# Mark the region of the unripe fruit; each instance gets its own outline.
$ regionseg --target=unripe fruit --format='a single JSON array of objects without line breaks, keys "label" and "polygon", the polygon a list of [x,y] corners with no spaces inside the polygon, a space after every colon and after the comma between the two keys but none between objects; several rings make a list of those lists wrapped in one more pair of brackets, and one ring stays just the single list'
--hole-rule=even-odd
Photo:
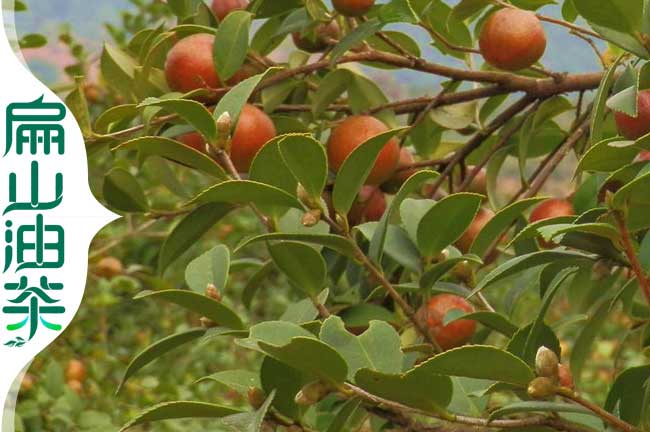
[{"label": "unripe fruit", "polygon": [[212,10],[219,20],[221,21],[231,12],[235,10],[245,10],[248,6],[250,0],[213,0],[211,6]]},{"label": "unripe fruit", "polygon": [[247,398],[250,405],[255,409],[259,409],[264,403],[266,398],[265,394],[263,390],[257,387],[252,386],[248,388],[247,394]]},{"label": "unripe fruit", "polygon": [[363,186],[357,197],[357,198],[348,215],[349,224],[353,226],[366,222],[379,221],[385,212],[387,207],[387,205],[384,193],[376,187],[372,186]]},{"label": "unripe fruit", "polygon": [[563,364],[560,364],[558,369],[559,383],[560,386],[565,388],[574,389],[575,385],[572,373],[569,367]]},{"label": "unripe fruit", "polygon": [[479,43],[481,54],[488,63],[497,68],[509,71],[515,71],[527,68],[536,63],[544,54],[546,47],[546,37],[542,24],[533,12],[512,8],[504,8],[491,15],[485,23],[481,31]]},{"label": "unripe fruit", "polygon": [[270,140],[276,136],[276,129],[270,117],[264,112],[252,105],[246,104],[242,110],[234,133],[232,137],[230,156],[234,165],[239,172],[248,172],[251,164],[258,151]]},{"label": "unripe fruit", "polygon": [[81,360],[73,359],[69,361],[65,370],[65,377],[67,381],[75,380],[81,383],[86,379],[87,375],[85,364]]},{"label": "unripe fruit", "polygon": [[461,319],[443,326],[444,319],[447,313],[452,310],[457,309],[467,313],[474,313],[474,308],[462,297],[450,294],[441,294],[433,297],[429,300],[428,304],[423,305],[417,312],[417,317],[428,329],[432,338],[435,339],[442,349],[447,350],[464,345],[471,339],[476,330],[476,322],[472,320],[467,320]]},{"label": "unripe fruit", "polygon": [[532,211],[530,218],[530,222],[532,223],[548,219],[567,216],[571,216],[575,215],[575,211],[571,202],[565,199],[550,199],[543,202]]},{"label": "unripe fruit", "polygon": [[530,382],[527,391],[529,396],[535,399],[544,399],[549,397],[553,395],[557,388],[553,380],[549,378],[545,377],[538,377]]},{"label": "unripe fruit", "polygon": [[[484,195],[488,194],[487,193],[487,170],[483,167],[472,180],[467,189],[467,193],[468,192]],[[472,166],[467,166],[468,172],[471,172],[476,168]]]},{"label": "unripe fruit", "polygon": [[468,253],[472,245],[482,230],[495,215],[493,211],[485,208],[481,208],[473,221],[468,228],[459,239],[455,243],[459,250],[460,250],[464,253]]},{"label": "unripe fruit", "polygon": [[338,40],[341,36],[341,31],[338,24],[334,19],[328,23],[323,23],[310,30],[305,33],[297,32],[292,33],[292,38],[295,45],[298,48],[309,53],[315,53],[324,51],[328,46],[328,39]]},{"label": "unripe fruit", "polygon": [[638,107],[637,117],[632,117],[624,113],[616,111],[614,112],[615,120],[619,133],[627,139],[631,140],[635,140],[649,133],[650,133],[650,90],[643,90],[638,93],[637,99]]},{"label": "unripe fruit", "polygon": [[118,259],[114,257],[109,256],[101,259],[94,267],[94,272],[97,276],[108,279],[121,275],[125,271],[122,262]]},{"label": "unripe fruit", "polygon": [[336,11],[345,16],[352,17],[357,17],[365,14],[371,9],[375,2],[375,0],[332,0],[332,3]]},{"label": "unripe fruit", "polygon": [[[343,164],[347,157],[359,146],[371,138],[388,131],[386,125],[374,117],[361,115],[348,118],[332,130],[327,146],[329,164],[333,171],[337,172]],[[367,179],[365,184],[381,184],[392,176],[397,166],[400,150],[399,143],[396,138],[392,138],[385,145],[381,151]]]},{"label": "unripe fruit", "polygon": [[559,359],[555,352],[542,345],[537,352],[535,362],[536,376],[557,379],[559,371]]},{"label": "unripe fruit", "polygon": [[220,87],[221,83],[216,71],[213,61],[213,48],[215,41],[215,36],[208,34],[203,33],[192,35],[184,38],[177,42],[168,53],[164,68],[167,82],[172,90],[184,93],[203,88],[216,88]]}]

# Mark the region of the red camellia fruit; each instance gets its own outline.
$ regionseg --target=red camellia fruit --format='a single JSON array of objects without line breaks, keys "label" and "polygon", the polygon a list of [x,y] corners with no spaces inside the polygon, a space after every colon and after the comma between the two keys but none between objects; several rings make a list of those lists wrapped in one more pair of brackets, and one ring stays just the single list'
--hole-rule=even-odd
[{"label": "red camellia fruit", "polygon": [[[357,147],[373,137],[388,131],[387,126],[375,117],[359,115],[348,118],[332,130],[327,146],[327,151],[330,166],[335,173],[339,170],[345,160]],[[380,184],[389,179],[395,171],[399,159],[400,149],[397,138],[392,138],[386,144],[380,153],[367,179],[365,184]]]},{"label": "red camellia fruit", "polygon": [[[469,186],[466,191],[478,194],[485,195],[487,194],[487,170],[483,168],[477,174],[473,179]],[[476,168],[472,166],[467,166],[468,172],[471,172]]]},{"label": "red camellia fruit", "polygon": [[555,198],[557,199],[550,199],[543,202],[534,209],[530,217],[530,222],[532,223],[548,219],[566,216],[572,216],[576,213],[571,202],[565,199]]},{"label": "red camellia fruit", "polygon": [[85,364],[81,360],[73,359],[68,362],[65,371],[65,377],[67,381],[75,380],[81,383],[86,380],[87,373]]},{"label": "red camellia fruit", "polygon": [[527,68],[536,63],[544,54],[546,47],[546,37],[542,24],[533,12],[512,8],[504,8],[491,15],[482,28],[479,42],[481,54],[488,63],[497,68],[509,71],[515,71]]},{"label": "red camellia fruit", "polygon": [[176,43],[169,52],[165,64],[165,74],[168,84],[172,90],[184,93],[203,88],[218,88],[220,85],[220,80],[217,74],[213,61],[213,47],[216,36],[202,33],[189,36]]},{"label": "red camellia fruit", "polygon": [[200,133],[196,132],[189,132],[176,137],[175,139],[180,142],[200,152],[205,153],[207,148],[205,147],[206,141]]},{"label": "red camellia fruit", "polygon": [[231,150],[231,158],[234,165],[239,172],[248,172],[251,164],[258,151],[270,140],[275,137],[277,132],[272,120],[266,113],[252,105],[246,104],[241,113],[234,133],[232,137]]},{"label": "red camellia fruit", "polygon": [[354,226],[366,222],[379,221],[385,212],[387,207],[387,205],[384,193],[379,188],[372,186],[363,186],[357,197],[357,198],[348,215],[348,219],[351,225]]},{"label": "red camellia fruit", "polygon": [[638,93],[638,112],[636,117],[632,117],[622,112],[615,111],[615,120],[619,133],[627,139],[631,140],[635,140],[649,133],[650,133],[650,90],[643,90]]},{"label": "red camellia fruit", "polygon": [[304,51],[311,53],[323,52],[328,46],[327,38],[337,40],[341,37],[340,27],[336,21],[333,20],[328,23],[319,24],[316,28],[303,33],[297,32],[292,33],[292,38],[296,47]]},{"label": "red camellia fruit", "polygon": [[638,156],[637,159],[639,161],[650,161],[650,151],[641,151]]},{"label": "red camellia fruit", "polygon": [[472,245],[482,230],[495,215],[493,211],[485,208],[481,208],[473,221],[461,237],[461,238],[456,241],[456,247],[464,253],[468,253]]},{"label": "red camellia fruit", "polygon": [[230,12],[236,10],[245,10],[249,4],[249,0],[213,0],[211,8],[214,13],[221,22]]},{"label": "red camellia fruit", "polygon": [[442,349],[447,350],[464,345],[471,339],[476,330],[476,322],[472,320],[458,320],[443,326],[444,319],[448,312],[455,309],[468,313],[474,312],[474,308],[462,297],[450,294],[440,294],[431,298],[428,303],[422,306],[417,313],[418,318],[424,323],[429,330],[431,336],[435,339]]},{"label": "red camellia fruit", "polygon": [[332,0],[332,3],[336,11],[345,16],[352,17],[357,17],[365,14],[371,9],[375,2],[375,0]]}]

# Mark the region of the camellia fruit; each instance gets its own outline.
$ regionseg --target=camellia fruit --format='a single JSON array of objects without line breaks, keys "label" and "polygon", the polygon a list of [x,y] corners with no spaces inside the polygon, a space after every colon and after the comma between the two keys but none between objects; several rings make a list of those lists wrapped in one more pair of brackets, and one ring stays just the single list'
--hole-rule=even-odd
[{"label": "camellia fruit", "polygon": [[[487,195],[487,170],[483,167],[472,180],[467,189],[467,192],[470,192],[483,195]],[[470,174],[476,167],[468,166],[467,169]]]},{"label": "camellia fruit", "polygon": [[546,48],[546,36],[542,24],[533,12],[523,10],[515,8],[504,8],[491,15],[485,23],[481,31],[479,42],[481,54],[488,63],[497,68],[509,71],[515,71],[527,68],[533,65],[542,57]]},{"label": "camellia fruit", "polygon": [[485,208],[481,208],[473,221],[463,234],[456,242],[456,246],[464,253],[468,253],[472,245],[482,230],[495,215],[493,211]]},{"label": "camellia fruit", "polygon": [[231,150],[230,156],[234,165],[239,172],[248,172],[251,164],[258,151],[270,140],[274,138],[277,133],[273,122],[269,116],[261,110],[251,104],[246,104],[242,110],[234,133],[232,137]]},{"label": "camellia fruit", "polygon": [[564,364],[560,364],[558,370],[558,377],[560,386],[565,387],[570,389],[574,389],[575,385],[572,373],[569,367]]},{"label": "camellia fruit", "polygon": [[339,40],[341,36],[341,31],[337,22],[333,20],[328,23],[323,23],[318,25],[313,29],[309,30],[305,33],[297,32],[292,33],[292,38],[295,45],[298,48],[309,53],[315,53],[324,51],[328,47],[328,43],[327,39]]},{"label": "camellia fruit", "polygon": [[[360,115],[348,118],[332,130],[327,146],[329,164],[333,171],[338,172],[343,163],[354,150],[369,139],[388,131],[387,126],[375,117]],[[367,179],[365,184],[380,184],[391,178],[394,173],[398,163],[400,152],[399,141],[395,138],[391,138],[381,151]]]},{"label": "camellia fruit", "polygon": [[530,222],[532,223],[548,219],[566,216],[571,216],[575,215],[575,211],[571,202],[565,199],[554,198],[544,201],[533,210],[530,217]]},{"label": "camellia fruit", "polygon": [[211,6],[212,10],[219,20],[219,21],[223,21],[226,16],[231,12],[235,10],[245,10],[249,4],[249,0],[213,0]]},{"label": "camellia fruit", "polygon": [[637,161],[643,161],[645,162],[650,161],[650,151],[641,151],[638,156],[637,159]]},{"label": "camellia fruit", "polygon": [[71,359],[68,363],[65,370],[65,377],[67,381],[77,381],[81,383],[86,380],[87,373],[85,364],[81,360],[75,359]]},{"label": "camellia fruit", "polygon": [[345,16],[352,17],[356,17],[364,15],[366,13],[374,6],[375,0],[332,0],[333,7],[336,11]]},{"label": "camellia fruit", "polygon": [[203,34],[195,34],[182,39],[172,47],[167,56],[164,69],[167,82],[169,86],[172,90],[184,93],[199,89],[208,88],[218,88],[221,84],[215,68],[213,60],[213,47],[215,40],[215,35]]},{"label": "camellia fruit", "polygon": [[105,257],[98,261],[94,268],[94,272],[97,276],[108,279],[121,275],[124,271],[123,265],[121,261],[115,257],[109,256],[110,257]]},{"label": "camellia fruit", "polygon": [[472,320],[459,320],[443,325],[446,314],[452,310],[459,310],[466,313],[470,313],[474,312],[474,308],[462,297],[451,294],[441,294],[432,297],[427,304],[423,305],[417,312],[417,317],[428,329],[432,338],[435,339],[442,349],[447,350],[461,346],[468,342],[473,336],[476,330],[476,322]]},{"label": "camellia fruit", "polygon": [[616,111],[614,112],[615,120],[619,133],[627,139],[631,140],[635,140],[649,133],[650,133],[650,90],[643,90],[638,93],[638,109],[637,116],[633,117],[621,112]]},{"label": "camellia fruit", "polygon": [[386,199],[384,194],[379,188],[372,186],[363,186],[358,195],[356,200],[348,214],[348,218],[350,225],[354,226],[366,222],[379,221],[385,212],[387,207]]},{"label": "camellia fruit", "polygon": [[196,150],[203,153],[206,153],[206,142],[204,138],[200,133],[196,132],[190,132],[177,136],[175,139],[183,144]]}]

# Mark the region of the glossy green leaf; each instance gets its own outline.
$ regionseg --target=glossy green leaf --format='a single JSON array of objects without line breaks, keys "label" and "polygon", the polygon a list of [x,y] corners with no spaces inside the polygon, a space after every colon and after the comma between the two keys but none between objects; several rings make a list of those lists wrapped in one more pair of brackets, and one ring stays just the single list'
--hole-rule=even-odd
[{"label": "glossy green leaf", "polygon": [[327,181],[328,170],[327,165],[327,157],[323,146],[311,136],[294,134],[284,136],[279,143],[280,152],[285,163],[296,179],[304,188],[312,198],[320,197]]},{"label": "glossy green leaf", "polygon": [[187,122],[202,135],[209,142],[215,142],[217,135],[216,123],[210,112],[203,104],[192,100],[182,99],[164,99],[148,98],[137,107],[142,108],[152,106],[160,107],[169,112],[177,114]]},{"label": "glossy green leaf", "polygon": [[228,278],[231,263],[229,249],[224,245],[217,245],[193,260],[188,265],[185,271],[185,281],[192,290],[200,294],[205,294],[208,284],[212,284],[220,291],[225,290]]},{"label": "glossy green leaf", "polygon": [[356,47],[370,36],[380,31],[385,24],[376,18],[373,18],[361,24],[353,31],[345,36],[336,46],[332,51],[330,55],[330,63],[335,64],[340,57],[350,50]]},{"label": "glossy green leaf", "polygon": [[230,180],[211,187],[201,193],[186,205],[198,204],[217,203],[246,204],[253,203],[261,205],[290,207],[302,209],[302,205],[295,197],[284,191],[276,187],[261,183],[248,180]]},{"label": "glossy green leaf", "polygon": [[459,264],[465,262],[465,261],[479,265],[483,263],[479,257],[475,255],[464,255],[462,256],[450,258],[434,265],[424,273],[420,279],[420,286],[423,291],[427,292],[446,274],[452,270]]},{"label": "glossy green leaf", "polygon": [[605,403],[604,408],[608,411],[613,413],[617,412],[621,419],[634,425],[640,424],[643,407],[645,387],[650,379],[650,365],[645,365],[629,368],[621,372],[616,378],[610,390]]},{"label": "glossy green leaf", "polygon": [[158,299],[175,304],[209,319],[223,327],[227,327],[231,329],[240,330],[244,328],[242,321],[233,310],[226,306],[222,303],[205,296],[192,291],[184,290],[164,290],[162,291],[144,291],[135,296],[134,299]]},{"label": "glossy green leaf", "polygon": [[474,312],[465,314],[461,314],[450,321],[445,323],[445,325],[459,320],[471,320],[479,322],[486,327],[496,331],[511,338],[519,328],[505,316],[496,312],[483,311]]},{"label": "glossy green leaf", "polygon": [[282,240],[303,242],[323,246],[350,257],[355,257],[355,249],[351,243],[345,237],[328,234],[300,234],[278,233],[271,233],[257,236],[247,239],[237,246],[236,252],[251,244],[263,241],[277,241]]},{"label": "glossy green leaf", "polygon": [[429,257],[435,257],[445,248],[458,240],[471,224],[480,208],[483,197],[477,194],[465,193],[456,193],[448,196],[435,203],[420,220],[417,230],[417,240],[418,246],[423,255]]},{"label": "glossy green leaf", "polygon": [[246,394],[250,387],[261,387],[259,373],[241,369],[234,369],[230,370],[226,370],[220,371],[197,380],[197,382],[212,381],[218,383],[234,390],[243,395]]},{"label": "glossy green leaf", "polygon": [[322,289],[326,281],[327,273],[326,264],[320,253],[312,247],[303,243],[287,241],[280,242],[269,244],[269,251],[276,265],[293,283],[295,287],[307,295],[315,297]]},{"label": "glossy green leaf", "polygon": [[103,192],[104,198],[111,207],[121,211],[138,213],[147,211],[149,207],[145,193],[135,178],[127,171],[121,168],[113,168],[105,177]]},{"label": "glossy green leaf", "polygon": [[[604,137],[604,121],[606,113],[606,102],[609,96],[611,90],[615,82],[617,69],[624,56],[622,53],[612,65],[611,65],[601,81],[594,103],[592,114],[590,129],[590,142],[595,143],[600,142]],[[589,0],[577,0],[586,5]],[[577,6],[576,0],[573,0],[574,4]]]},{"label": "glossy green leaf", "polygon": [[335,69],[327,74],[320,83],[314,95],[312,106],[312,112],[315,118],[319,117],[324,113],[326,108],[345,92],[352,77],[353,73],[346,69]]},{"label": "glossy green leaf", "polygon": [[213,51],[215,68],[220,78],[224,82],[228,80],[240,69],[243,64],[247,54],[249,45],[249,34],[253,15],[245,11],[235,10],[226,16],[218,28]]},{"label": "glossy green leaf", "polygon": [[628,33],[632,33],[639,30],[640,19],[643,15],[642,10],[642,2],[639,0],[572,0],[579,14],[592,23],[623,32]]},{"label": "glossy green leaf", "polygon": [[128,430],[136,426],[164,420],[168,420],[188,418],[219,418],[238,413],[239,410],[229,407],[203,402],[177,401],[175,402],[167,402],[159,404],[145,411],[125,425],[120,431],[121,432]]},{"label": "glossy green leaf", "polygon": [[525,401],[521,402],[516,402],[509,404],[494,411],[490,415],[489,420],[494,420],[515,414],[528,413],[575,413],[592,415],[596,415],[588,410],[577,405],[559,402],[533,401]]}]

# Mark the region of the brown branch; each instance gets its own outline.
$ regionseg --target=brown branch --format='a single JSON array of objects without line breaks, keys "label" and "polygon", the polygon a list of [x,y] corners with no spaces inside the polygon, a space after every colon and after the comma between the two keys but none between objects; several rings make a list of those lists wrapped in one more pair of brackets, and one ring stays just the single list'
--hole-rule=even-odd
[{"label": "brown branch", "polygon": [[650,280],[643,269],[633,243],[627,224],[626,219],[623,213],[616,210],[613,214],[615,220],[618,226],[621,237],[622,245],[631,267],[635,275],[645,297],[647,302],[650,304]]},{"label": "brown branch", "polygon": [[571,401],[587,409],[592,412],[604,421],[615,428],[625,432],[639,432],[641,430],[630,424],[608,412],[599,406],[582,398],[576,393],[568,389],[565,391],[560,389],[559,394],[566,399]]}]

